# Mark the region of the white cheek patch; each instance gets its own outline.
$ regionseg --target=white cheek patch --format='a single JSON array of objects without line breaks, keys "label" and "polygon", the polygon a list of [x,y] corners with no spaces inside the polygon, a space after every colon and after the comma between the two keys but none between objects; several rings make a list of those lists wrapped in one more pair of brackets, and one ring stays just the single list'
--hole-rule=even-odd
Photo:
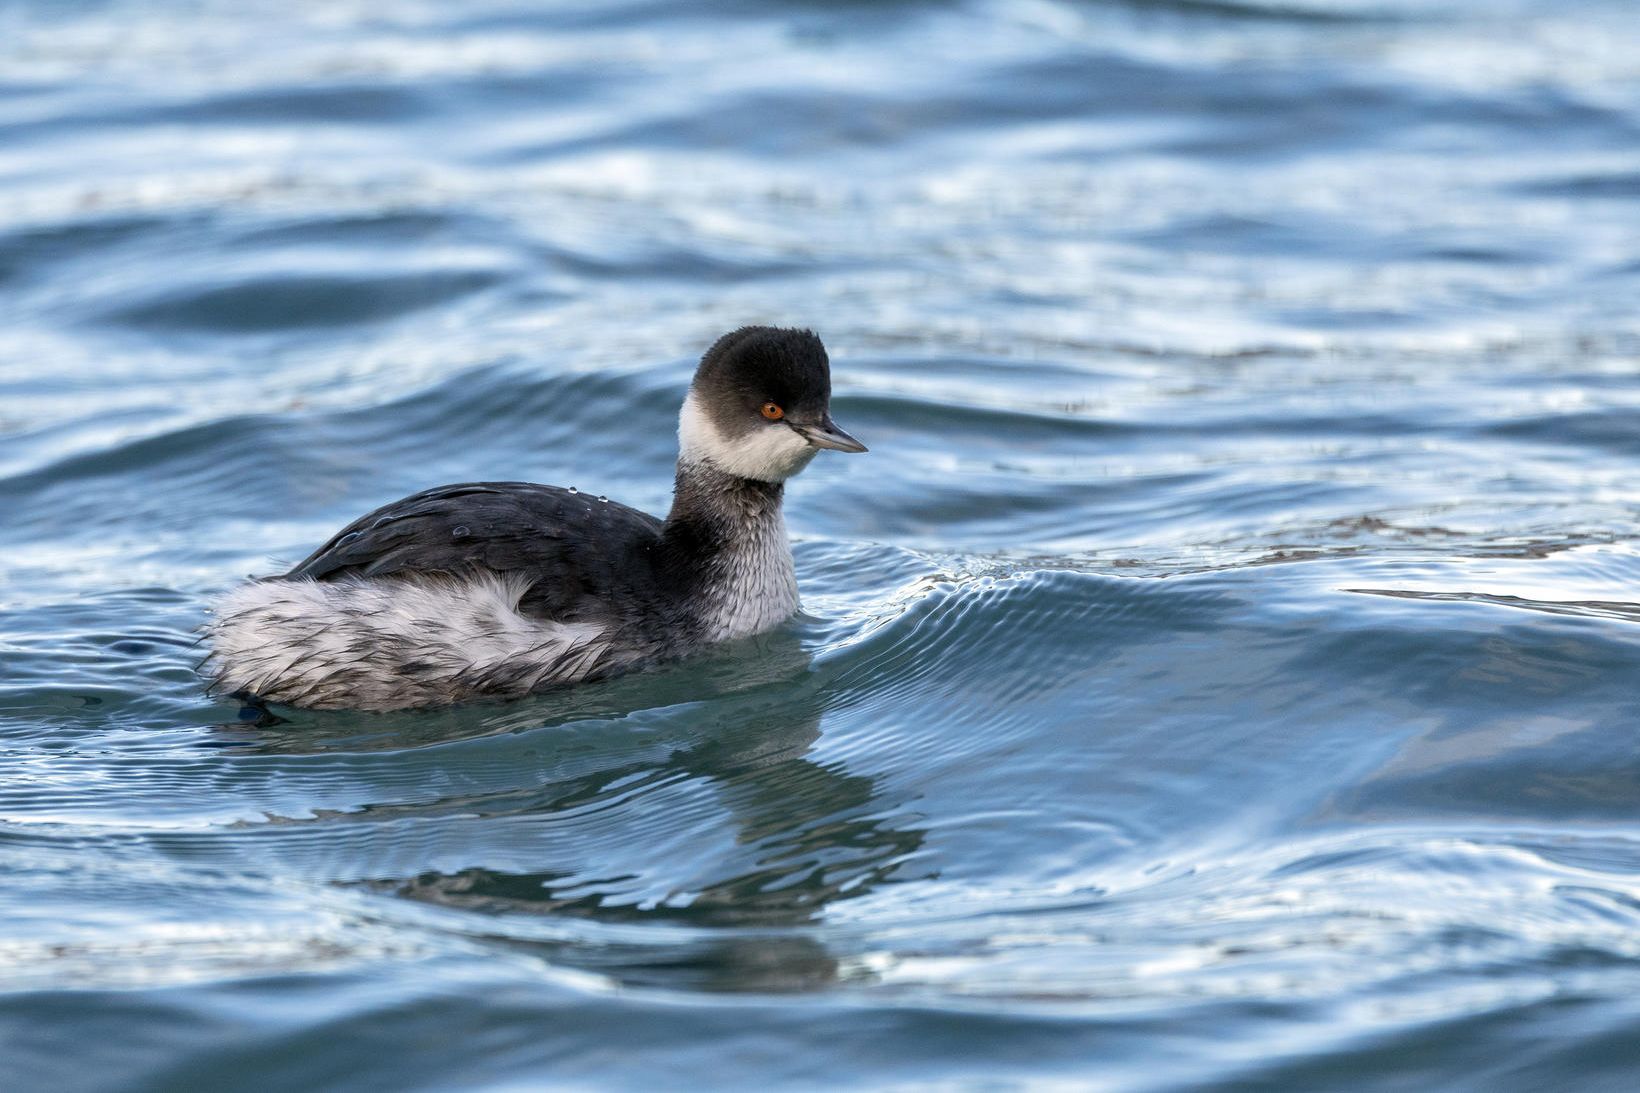
[{"label": "white cheek patch", "polygon": [[680,450],[684,461],[707,461],[726,473],[755,480],[779,482],[801,471],[818,451],[791,428],[778,425],[755,427],[746,435],[732,440],[724,437],[699,404],[695,392],[691,391],[684,404],[679,425]]}]

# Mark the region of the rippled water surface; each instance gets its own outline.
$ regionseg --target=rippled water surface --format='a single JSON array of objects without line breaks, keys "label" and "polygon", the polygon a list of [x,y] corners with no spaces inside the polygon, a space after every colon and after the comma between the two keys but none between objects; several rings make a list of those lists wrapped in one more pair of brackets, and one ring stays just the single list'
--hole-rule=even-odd
[{"label": "rippled water surface", "polygon": [[[968,3],[438,4],[418,0],[34,2],[0,4],[0,1029],[10,1089],[999,1086],[1630,1089],[1640,1073],[1640,479],[1640,17],[1629,0],[974,0]],[[301,556],[354,515],[420,487],[463,479],[532,478],[665,509],[679,400],[694,359],[718,332],[748,322],[813,325],[832,348],[839,420],[873,446],[868,457],[822,456],[788,493],[806,614],[784,630],[675,667],[525,702],[395,716],[301,714],[260,728],[200,689],[194,633],[220,590]]]}]

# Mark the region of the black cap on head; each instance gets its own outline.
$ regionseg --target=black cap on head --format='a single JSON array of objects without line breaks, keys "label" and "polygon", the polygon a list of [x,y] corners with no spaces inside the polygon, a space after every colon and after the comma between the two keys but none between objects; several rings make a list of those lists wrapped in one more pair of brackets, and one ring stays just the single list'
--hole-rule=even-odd
[{"label": "black cap on head", "polygon": [[680,417],[680,459],[685,462],[706,461],[741,477],[780,482],[801,470],[819,449],[864,453],[867,447],[836,425],[830,415],[830,376],[828,355],[819,338],[809,330],[748,326],[721,337],[704,355]]},{"label": "black cap on head", "polygon": [[747,325],[721,337],[705,353],[691,385],[706,410],[723,426],[730,426],[744,414],[756,420],[761,406],[770,401],[781,407],[785,416],[794,421],[818,421],[828,412],[830,396],[829,358],[819,337],[809,330]]}]

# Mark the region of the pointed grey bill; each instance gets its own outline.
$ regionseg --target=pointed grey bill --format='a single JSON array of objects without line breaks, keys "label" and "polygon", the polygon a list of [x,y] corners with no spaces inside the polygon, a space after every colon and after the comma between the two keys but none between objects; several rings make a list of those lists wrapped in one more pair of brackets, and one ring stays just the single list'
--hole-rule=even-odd
[{"label": "pointed grey bill", "polygon": [[816,447],[851,453],[860,453],[868,451],[865,445],[835,424],[828,413],[818,424],[805,424],[790,422],[791,427]]}]

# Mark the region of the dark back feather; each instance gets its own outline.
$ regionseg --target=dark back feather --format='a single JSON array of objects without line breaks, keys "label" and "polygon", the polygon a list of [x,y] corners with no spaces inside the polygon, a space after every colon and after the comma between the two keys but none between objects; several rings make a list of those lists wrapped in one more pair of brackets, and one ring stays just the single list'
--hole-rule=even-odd
[{"label": "dark back feather", "polygon": [[660,579],[657,551],[663,521],[633,508],[558,487],[522,482],[489,482],[451,485],[425,490],[372,511],[347,526],[284,576],[325,581],[344,578],[428,574],[468,575],[481,571],[528,575],[535,580],[520,606],[526,613],[566,620],[594,612],[605,614],[641,613],[657,601]]}]

